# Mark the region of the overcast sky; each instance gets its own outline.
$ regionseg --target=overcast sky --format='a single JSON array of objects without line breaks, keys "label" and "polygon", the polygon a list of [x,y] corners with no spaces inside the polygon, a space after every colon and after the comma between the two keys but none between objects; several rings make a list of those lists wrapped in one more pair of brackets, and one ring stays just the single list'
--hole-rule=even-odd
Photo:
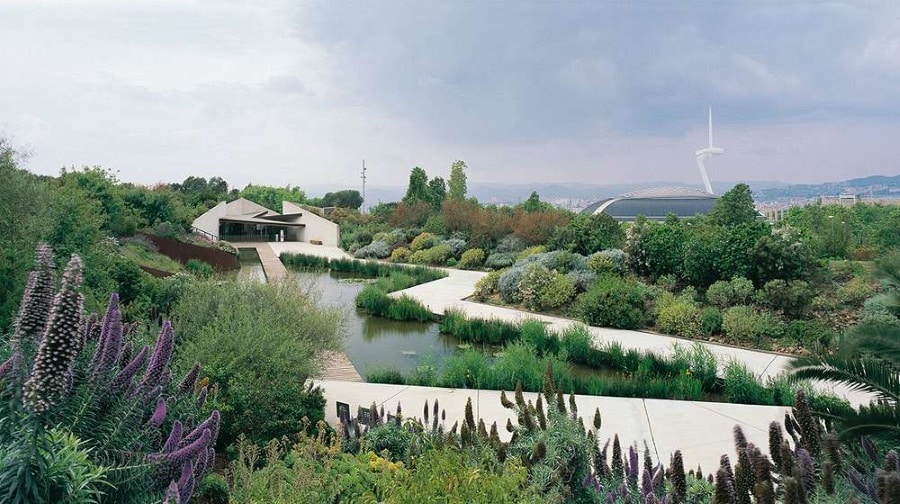
[{"label": "overcast sky", "polygon": [[707,104],[713,107],[716,144],[728,152],[712,161],[712,178],[814,182],[900,172],[900,2],[891,0],[847,1],[686,0],[500,1],[148,1],[41,2],[0,0],[0,134],[31,154],[25,165],[37,173],[56,174],[62,166],[98,165],[117,170],[122,180],[148,183],[183,180],[188,175],[223,177],[232,184],[359,184],[360,161],[365,157],[371,185],[404,185],[413,165],[446,177],[454,158],[469,163],[469,181],[622,183],[664,180],[699,183],[693,151],[705,145]]}]

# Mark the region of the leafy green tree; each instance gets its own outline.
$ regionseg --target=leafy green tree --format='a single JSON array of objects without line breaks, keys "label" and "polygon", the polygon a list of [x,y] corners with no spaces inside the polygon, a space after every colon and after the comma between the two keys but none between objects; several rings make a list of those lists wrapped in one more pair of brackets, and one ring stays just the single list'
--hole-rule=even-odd
[{"label": "leafy green tree", "polygon": [[441,206],[447,195],[446,183],[442,177],[437,176],[431,179],[428,184],[428,201],[434,210],[440,210]]},{"label": "leafy green tree", "polygon": [[299,204],[307,203],[307,199],[305,193],[298,187],[291,187],[290,185],[283,187],[276,187],[256,185],[250,184],[240,191],[239,196],[246,199],[261,205],[266,208],[278,212],[282,211],[282,202],[287,201]]},{"label": "leafy green tree", "polygon": [[448,197],[453,200],[464,200],[467,193],[467,177],[465,171],[467,168],[466,162],[459,160],[455,160],[451,166],[451,171],[449,181],[449,192]]},{"label": "leafy green tree", "polygon": [[17,166],[17,153],[6,140],[0,137],[0,180],[3,180],[3,188],[0,192],[0,251],[0,300],[0,333],[10,325],[25,283],[25,279],[31,265],[34,250],[50,223],[48,207],[51,195],[48,185],[36,176]]},{"label": "leafy green tree", "polygon": [[363,199],[358,190],[343,190],[335,192],[327,192],[322,199],[322,207],[335,207],[355,209],[359,209],[363,203]]},{"label": "leafy green tree", "polygon": [[189,176],[181,183],[170,184],[171,189],[184,197],[184,201],[188,206],[195,207],[199,206],[207,209],[222,201],[228,199],[229,195],[229,188],[227,182],[220,177],[211,177],[208,181],[202,177]]},{"label": "leafy green tree", "polygon": [[428,176],[424,169],[416,167],[411,170],[406,194],[402,200],[403,203],[412,204],[418,201],[425,202],[431,204],[431,199],[428,184]]},{"label": "leafy green tree", "polygon": [[64,168],[57,180],[59,186],[80,191],[89,200],[99,203],[104,216],[103,229],[115,235],[124,236],[130,235],[137,231],[139,224],[138,220],[132,211],[125,204],[117,179],[111,171],[98,166],[84,167],[79,170],[72,169],[68,170]]},{"label": "leafy green tree", "polygon": [[757,215],[751,191],[747,184],[740,183],[718,198],[712,211],[709,216],[711,222],[721,225],[733,225],[751,223],[756,220]]},{"label": "leafy green tree", "polygon": [[630,253],[642,260],[631,261],[636,273],[655,279],[665,275],[673,275],[680,278],[684,276],[684,262],[690,232],[682,221],[675,220],[661,224],[651,223],[646,223],[639,234],[631,245]]},{"label": "leafy green tree", "polygon": [[553,248],[567,250],[584,255],[588,255],[604,249],[615,248],[621,248],[624,242],[624,232],[619,223],[610,216],[602,213],[593,215],[578,214],[571,220],[565,228],[560,228],[549,241],[549,245]]},{"label": "leafy green tree", "polygon": [[545,211],[551,211],[555,208],[550,203],[542,202],[537,192],[533,191],[527,200],[519,206],[526,212],[531,213]]},{"label": "leafy green tree", "polygon": [[758,286],[775,279],[790,280],[804,278],[814,268],[815,264],[811,250],[805,241],[800,238],[798,233],[792,232],[790,228],[783,227],[773,233],[760,236],[752,248],[752,260],[755,274],[754,279]]}]

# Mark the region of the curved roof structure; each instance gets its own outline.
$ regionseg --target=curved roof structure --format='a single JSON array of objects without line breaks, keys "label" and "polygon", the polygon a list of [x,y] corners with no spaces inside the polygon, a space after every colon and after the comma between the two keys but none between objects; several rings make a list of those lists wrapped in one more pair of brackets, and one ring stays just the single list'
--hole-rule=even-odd
[{"label": "curved roof structure", "polygon": [[634,221],[640,214],[650,220],[664,220],[669,214],[673,214],[680,218],[691,217],[699,214],[704,215],[709,213],[713,208],[718,197],[703,191],[684,187],[663,187],[644,189],[597,201],[583,210],[582,213],[589,214],[604,213],[619,221]]}]

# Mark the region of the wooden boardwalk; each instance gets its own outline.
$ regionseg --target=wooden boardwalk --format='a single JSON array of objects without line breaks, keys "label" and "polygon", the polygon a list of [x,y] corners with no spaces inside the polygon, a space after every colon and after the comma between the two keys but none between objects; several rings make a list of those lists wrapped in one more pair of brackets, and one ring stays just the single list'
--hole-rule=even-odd
[{"label": "wooden boardwalk", "polygon": [[[316,378],[339,381],[360,382],[364,381],[344,352],[330,352],[323,356],[325,364],[323,373]],[[257,243],[240,243],[241,247],[252,247],[256,249],[267,280],[270,283],[281,281],[288,278],[288,272],[269,244],[264,242]]]}]

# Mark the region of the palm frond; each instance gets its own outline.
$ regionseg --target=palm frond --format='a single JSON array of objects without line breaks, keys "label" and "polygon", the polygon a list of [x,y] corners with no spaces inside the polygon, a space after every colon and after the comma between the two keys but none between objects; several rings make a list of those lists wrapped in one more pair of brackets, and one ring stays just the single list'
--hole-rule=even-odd
[{"label": "palm frond", "polygon": [[838,425],[840,436],[845,439],[858,438],[863,435],[888,440],[895,443],[900,442],[900,409],[893,405],[873,404],[869,406],[861,406],[858,411],[847,412]]},{"label": "palm frond", "polygon": [[888,361],[895,366],[900,367],[900,327],[880,326],[860,326],[844,339],[843,343],[848,351],[855,355],[863,354]]},{"label": "palm frond", "polygon": [[897,367],[886,361],[868,356],[863,356],[856,358],[844,358],[828,356],[802,358],[794,361],[788,366],[789,378],[792,382],[806,379],[826,381],[845,385],[851,390],[874,394],[877,399],[889,401],[895,405],[900,399],[900,374]]}]

